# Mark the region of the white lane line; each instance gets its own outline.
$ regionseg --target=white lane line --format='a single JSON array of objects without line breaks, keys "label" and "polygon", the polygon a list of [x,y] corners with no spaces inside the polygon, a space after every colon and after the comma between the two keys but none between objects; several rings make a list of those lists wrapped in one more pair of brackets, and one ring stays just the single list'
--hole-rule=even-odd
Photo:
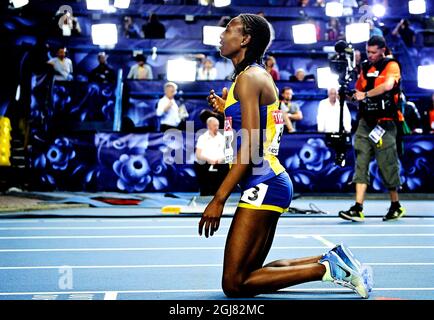
[{"label": "white lane line", "polygon": [[117,300],[117,298],[118,292],[112,291],[108,292],[105,292],[104,295],[104,300]]},{"label": "white lane line", "polygon": [[[0,227],[0,231],[25,230],[138,230],[181,229],[196,229],[198,228],[196,224],[194,225],[188,224],[190,225],[167,226],[163,225],[153,226],[106,226],[91,227],[87,226],[83,227],[72,227],[70,226],[64,227]],[[360,225],[327,225],[317,224],[301,225],[293,224],[289,225],[283,224],[279,224],[277,228],[341,228],[339,227],[347,228],[388,228],[430,228],[434,227],[434,224],[426,225],[419,224],[399,225]],[[228,228],[231,226],[229,225],[220,225],[220,228]]]},{"label": "white lane line", "polygon": [[[223,245],[218,247],[148,247],[110,248],[37,248],[15,249],[0,249],[0,253],[3,252],[84,252],[88,251],[92,252],[97,251],[174,251],[207,250],[224,250]],[[324,249],[324,247],[320,246],[303,247],[291,246],[286,246],[284,247],[274,247],[271,249],[278,250],[306,249]]]},{"label": "white lane line", "polygon": [[317,240],[324,244],[326,247],[331,248],[335,247],[335,244],[329,241],[322,236],[318,235],[313,235],[312,237]]},{"label": "white lane line", "polygon": [[[4,249],[0,249],[0,253],[9,253],[32,252],[89,252],[126,251],[176,251],[217,250],[224,250],[223,246],[218,247],[124,247],[102,248],[24,248],[20,249],[16,248]],[[351,246],[350,249],[394,249],[398,250],[403,249],[434,249],[434,246]],[[317,249],[324,249],[333,247],[331,245],[317,246],[280,246],[272,247],[271,250],[294,250]]]},{"label": "white lane line", "polygon": [[[0,240],[25,240],[30,239],[34,240],[41,239],[111,239],[123,239],[146,238],[199,238],[199,236],[194,234],[174,235],[175,234],[163,235],[156,234],[158,235],[79,235],[57,236],[8,236],[0,237]],[[434,233],[413,233],[409,234],[395,233],[379,233],[375,234],[361,233],[344,234],[340,233],[335,233],[331,234],[319,234],[320,236],[327,237],[434,237]],[[312,237],[312,234],[277,234],[274,236],[284,238],[288,237],[297,238]],[[213,238],[225,238],[226,234],[221,234],[219,235],[214,235]]]},{"label": "white lane line", "polygon": [[[28,223],[33,225],[36,224],[57,224],[72,223],[83,224],[87,223],[98,224],[102,224],[137,223],[137,222],[154,224],[155,223],[185,223],[189,221],[198,221],[201,217],[200,216],[186,217],[171,217],[161,218],[155,217],[133,218],[119,218],[115,217],[110,219],[105,219],[67,218],[62,219],[56,218],[40,219],[36,218],[30,219],[8,219],[6,218],[0,219],[0,224],[24,224]],[[279,221],[279,225],[290,221],[293,224],[304,222],[313,222],[318,223],[318,217],[301,217],[283,216]],[[333,222],[336,221],[342,222],[343,220],[336,216],[328,216],[320,220],[321,221]],[[418,220],[429,221],[431,222],[434,217],[434,216],[427,216],[422,218],[418,217],[411,220],[411,222],[415,222]],[[357,227],[364,227],[374,225],[370,223],[378,220],[369,221],[369,219],[363,224],[357,224]],[[377,226],[385,226],[389,227],[404,226],[404,224],[396,224],[377,224]],[[233,218],[229,216],[222,216],[222,221],[229,221]],[[347,223],[349,224],[341,224],[338,226],[355,226],[355,224]]]},{"label": "white lane line", "polygon": [[[32,252],[89,252],[126,251],[181,251],[212,250],[224,250],[223,245],[218,247],[133,247],[91,248],[20,248],[22,249],[16,248],[0,249],[0,253],[9,253]],[[434,246],[351,246],[350,249],[394,249],[398,250],[403,249],[434,249]],[[330,248],[330,246],[325,245],[323,246],[280,246],[272,247],[271,250],[294,250],[317,249],[323,249]]]},{"label": "white lane line", "polygon": [[[222,264],[178,264],[174,265],[162,264],[156,264],[152,265],[151,264],[147,265],[92,265],[76,266],[68,265],[69,268],[74,269],[136,269],[159,268],[207,268],[222,267]],[[365,262],[366,265],[379,266],[434,266],[434,262],[375,262],[371,263],[369,262]],[[59,269],[65,266],[8,266],[6,267],[0,267],[0,270],[27,270],[50,269]]]},{"label": "white lane line", "polygon": [[[223,291],[220,289],[175,289],[159,290],[120,290],[115,292],[118,294],[131,294],[164,293],[204,293],[219,292],[223,294]],[[62,291],[64,292],[0,292],[0,296],[23,295],[57,295],[80,294],[105,294],[107,291],[80,291],[68,292]],[[342,288],[298,288],[300,289],[292,288],[287,288],[278,291],[283,292],[293,292],[297,293],[310,292],[337,292],[350,291],[350,289]],[[373,288],[372,290],[377,292],[384,291],[434,291],[434,287],[427,287],[419,288],[415,287],[413,288]]]}]

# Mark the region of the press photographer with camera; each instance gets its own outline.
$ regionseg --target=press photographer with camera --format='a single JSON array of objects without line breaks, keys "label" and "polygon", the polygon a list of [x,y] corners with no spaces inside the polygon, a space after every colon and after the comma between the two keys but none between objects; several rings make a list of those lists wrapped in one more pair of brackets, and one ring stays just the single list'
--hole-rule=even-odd
[{"label": "press photographer with camera", "polygon": [[391,204],[387,214],[383,217],[383,221],[397,220],[405,214],[405,209],[399,204],[398,189],[401,185],[400,176],[400,165],[398,160],[397,137],[398,104],[399,100],[401,76],[400,66],[397,60],[386,56],[386,43],[383,37],[373,35],[367,43],[367,52],[368,60],[363,62],[359,78],[356,83],[356,90],[352,98],[359,102],[359,121],[357,130],[355,134],[355,143],[354,147],[356,155],[355,172],[352,182],[356,184],[356,203],[348,210],[339,212],[339,216],[344,219],[360,222],[364,221],[363,204],[367,187],[370,181],[369,166],[371,159],[375,157],[384,185],[389,189]]}]

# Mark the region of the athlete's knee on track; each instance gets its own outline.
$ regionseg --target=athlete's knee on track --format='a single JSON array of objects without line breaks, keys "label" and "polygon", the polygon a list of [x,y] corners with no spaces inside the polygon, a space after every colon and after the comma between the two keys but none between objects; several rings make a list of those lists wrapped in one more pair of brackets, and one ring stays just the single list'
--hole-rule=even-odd
[{"label": "athlete's knee on track", "polygon": [[222,288],[225,295],[230,298],[241,298],[250,297],[254,295],[250,294],[245,290],[244,281],[243,277],[239,275],[228,274],[224,274],[223,277],[222,284]]}]

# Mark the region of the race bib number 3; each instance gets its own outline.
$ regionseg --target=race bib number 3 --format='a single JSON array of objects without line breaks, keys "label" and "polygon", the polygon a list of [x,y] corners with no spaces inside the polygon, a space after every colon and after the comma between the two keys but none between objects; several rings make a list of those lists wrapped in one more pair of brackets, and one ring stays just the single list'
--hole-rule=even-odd
[{"label": "race bib number 3", "polygon": [[283,114],[281,110],[276,110],[272,112],[272,116],[274,121],[275,129],[275,134],[271,143],[268,148],[268,153],[277,156],[279,151],[280,141],[283,133],[284,125]]},{"label": "race bib number 3", "polygon": [[269,186],[263,183],[261,183],[251,188],[244,191],[241,198],[242,201],[253,205],[258,207],[262,205],[263,202]]}]

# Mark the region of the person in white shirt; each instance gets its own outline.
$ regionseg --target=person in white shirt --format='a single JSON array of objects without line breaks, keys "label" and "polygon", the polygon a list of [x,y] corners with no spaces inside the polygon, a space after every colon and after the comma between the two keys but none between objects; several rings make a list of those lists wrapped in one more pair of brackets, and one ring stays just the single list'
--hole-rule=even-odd
[{"label": "person in white shirt", "polygon": [[[340,106],[336,88],[329,88],[328,91],[328,98],[321,100],[318,107],[317,120],[317,130],[320,132],[339,132]],[[346,103],[344,103],[343,113],[343,124],[345,132],[351,132],[351,116],[348,107]]]},{"label": "person in white shirt", "polygon": [[213,66],[213,62],[209,59],[208,58],[204,59],[201,65],[198,69],[197,76],[197,80],[216,80],[217,76],[217,69]]},{"label": "person in white shirt", "polygon": [[205,162],[212,165],[224,162],[224,142],[225,144],[224,136],[218,131],[219,127],[219,120],[214,117],[209,117],[206,122],[208,130],[203,134],[199,137],[196,146],[196,158],[199,163],[204,163]]},{"label": "person in white shirt", "polygon": [[62,47],[57,50],[57,57],[50,59],[47,63],[53,66],[54,72],[55,70],[54,80],[57,81],[71,81],[73,77],[72,76],[73,70],[72,61],[68,58],[66,56],[66,49]]},{"label": "person in white shirt", "polygon": [[196,154],[195,171],[196,171],[200,190],[200,195],[205,196],[210,195],[214,195],[224,179],[229,170],[229,165],[224,163],[224,152],[225,140],[223,135],[219,131],[219,120],[216,118],[211,116],[206,120],[207,128],[208,130],[198,138],[197,142],[195,156]]},{"label": "person in white shirt", "polygon": [[173,129],[178,128],[181,122],[181,118],[179,112],[179,108],[175,100],[175,96],[177,92],[177,85],[172,82],[167,82],[164,86],[164,90],[165,94],[159,101],[157,107],[156,114],[160,119],[160,128],[162,132],[168,129]]}]

